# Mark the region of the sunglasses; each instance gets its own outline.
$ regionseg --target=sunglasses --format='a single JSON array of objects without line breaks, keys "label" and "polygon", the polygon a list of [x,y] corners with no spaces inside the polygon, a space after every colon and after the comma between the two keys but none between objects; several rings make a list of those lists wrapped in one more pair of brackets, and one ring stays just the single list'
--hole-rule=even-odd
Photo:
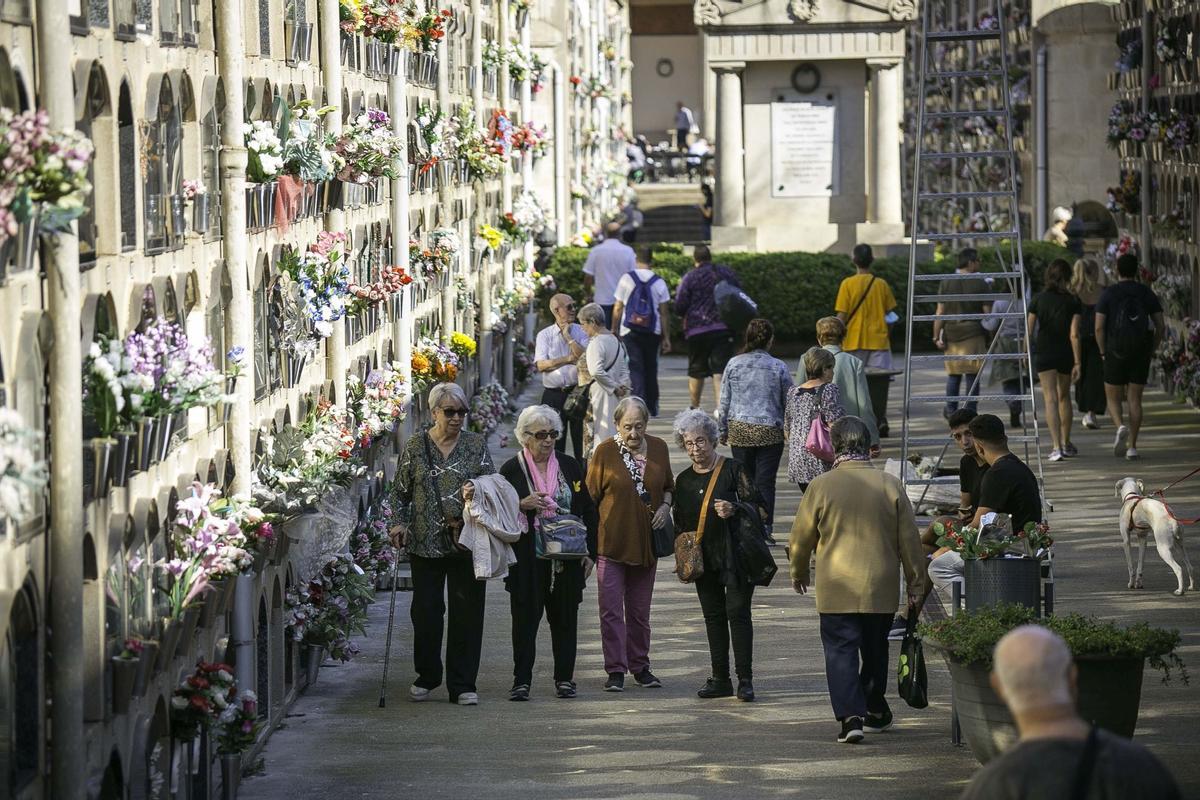
[{"label": "sunglasses", "polygon": [[561,307],[565,310],[572,311],[576,310],[576,303],[570,303]]},{"label": "sunglasses", "polygon": [[464,408],[440,408],[443,414],[448,417],[460,416],[464,417],[468,414],[468,410]]},{"label": "sunglasses", "polygon": [[549,439],[553,441],[559,439],[559,433],[555,431],[539,431],[532,434],[535,439],[542,441]]}]

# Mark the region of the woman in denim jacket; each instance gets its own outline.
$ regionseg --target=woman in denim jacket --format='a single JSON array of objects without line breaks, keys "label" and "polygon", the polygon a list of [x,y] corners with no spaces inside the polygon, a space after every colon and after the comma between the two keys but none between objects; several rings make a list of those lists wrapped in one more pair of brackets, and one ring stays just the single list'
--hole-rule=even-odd
[{"label": "woman in denim jacket", "polygon": [[747,474],[761,496],[767,513],[766,523],[769,531],[773,523],[776,477],[784,447],[784,412],[788,391],[794,386],[787,364],[769,354],[774,338],[774,328],[768,320],[759,318],[751,321],[747,327],[743,351],[728,362],[722,379],[718,415],[720,443],[730,445],[734,456],[745,468]]}]

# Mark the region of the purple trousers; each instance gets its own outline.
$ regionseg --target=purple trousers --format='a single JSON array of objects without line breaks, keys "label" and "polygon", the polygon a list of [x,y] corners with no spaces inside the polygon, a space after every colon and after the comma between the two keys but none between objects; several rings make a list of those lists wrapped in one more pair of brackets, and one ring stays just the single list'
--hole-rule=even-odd
[{"label": "purple trousers", "polygon": [[606,673],[637,673],[649,667],[650,625],[650,610],[657,565],[633,566],[610,560],[600,555],[596,569],[603,653]]}]

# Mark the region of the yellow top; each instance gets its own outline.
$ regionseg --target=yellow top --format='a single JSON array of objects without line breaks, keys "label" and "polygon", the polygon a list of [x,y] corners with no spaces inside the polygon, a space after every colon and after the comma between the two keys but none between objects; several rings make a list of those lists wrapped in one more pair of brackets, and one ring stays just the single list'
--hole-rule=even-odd
[{"label": "yellow top", "polygon": [[[858,306],[857,310],[847,324],[847,332],[841,347],[845,350],[891,350],[887,326],[884,320],[886,314],[898,306],[888,283],[882,278],[866,273],[850,276],[841,282],[835,304],[835,311],[848,315]],[[860,307],[859,302],[874,276],[876,278]]]}]

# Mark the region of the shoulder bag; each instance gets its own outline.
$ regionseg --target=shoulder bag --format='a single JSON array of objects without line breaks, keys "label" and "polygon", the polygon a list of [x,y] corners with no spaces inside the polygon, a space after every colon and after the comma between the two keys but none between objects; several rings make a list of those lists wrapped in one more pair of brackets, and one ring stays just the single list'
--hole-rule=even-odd
[{"label": "shoulder bag", "polygon": [[444,504],[433,473],[434,467],[433,459],[428,432],[423,435],[423,442],[426,456],[427,468],[431,489],[436,499],[442,518],[440,534],[448,546],[449,555],[470,553],[470,549],[459,543],[464,523],[462,519],[452,519],[448,517]]},{"label": "shoulder bag", "polygon": [[676,563],[675,572],[683,583],[692,583],[704,575],[703,558],[701,542],[708,512],[715,486],[724,464],[724,457],[718,456],[718,461],[711,473],[705,493],[698,523],[697,530],[683,533],[675,539],[674,548]]},{"label": "shoulder bag", "polygon": [[[582,518],[568,513],[559,513],[551,517],[540,517],[540,524],[532,525],[530,531],[533,537],[536,558],[550,560],[579,560],[588,556],[587,545],[587,530]],[[527,464],[524,453],[518,453],[518,459],[526,478],[528,490],[532,493],[534,485],[531,476],[532,467]],[[535,522],[539,522],[536,512],[532,512]]]},{"label": "shoulder bag", "polygon": [[816,413],[812,420],[805,444],[805,450],[821,461],[831,465],[835,459],[835,455],[831,440],[830,430],[823,420],[824,386],[818,389],[816,396]]},{"label": "shoulder bag", "polygon": [[778,569],[776,562],[768,544],[767,534],[756,507],[747,501],[740,501],[736,504],[737,512],[729,528],[730,532],[733,536],[734,554],[738,574],[748,583],[755,586],[769,586]]},{"label": "shoulder bag", "polygon": [[871,279],[868,283],[866,288],[857,303],[848,315],[844,323],[848,327],[851,321],[862,305],[869,294],[878,276],[876,275],[872,275]]},{"label": "shoulder bag", "polygon": [[[562,412],[564,417],[571,420],[581,421],[585,419],[590,407],[590,390],[592,385],[595,379],[572,388],[565,399]],[[606,367],[606,371],[612,369],[621,354],[623,346],[618,339],[619,348],[612,360]]]},{"label": "shoulder bag", "polygon": [[910,606],[905,633],[901,646],[897,669],[897,693],[910,707],[922,709],[928,706],[927,692],[928,682],[922,641],[915,631],[920,608]]}]

